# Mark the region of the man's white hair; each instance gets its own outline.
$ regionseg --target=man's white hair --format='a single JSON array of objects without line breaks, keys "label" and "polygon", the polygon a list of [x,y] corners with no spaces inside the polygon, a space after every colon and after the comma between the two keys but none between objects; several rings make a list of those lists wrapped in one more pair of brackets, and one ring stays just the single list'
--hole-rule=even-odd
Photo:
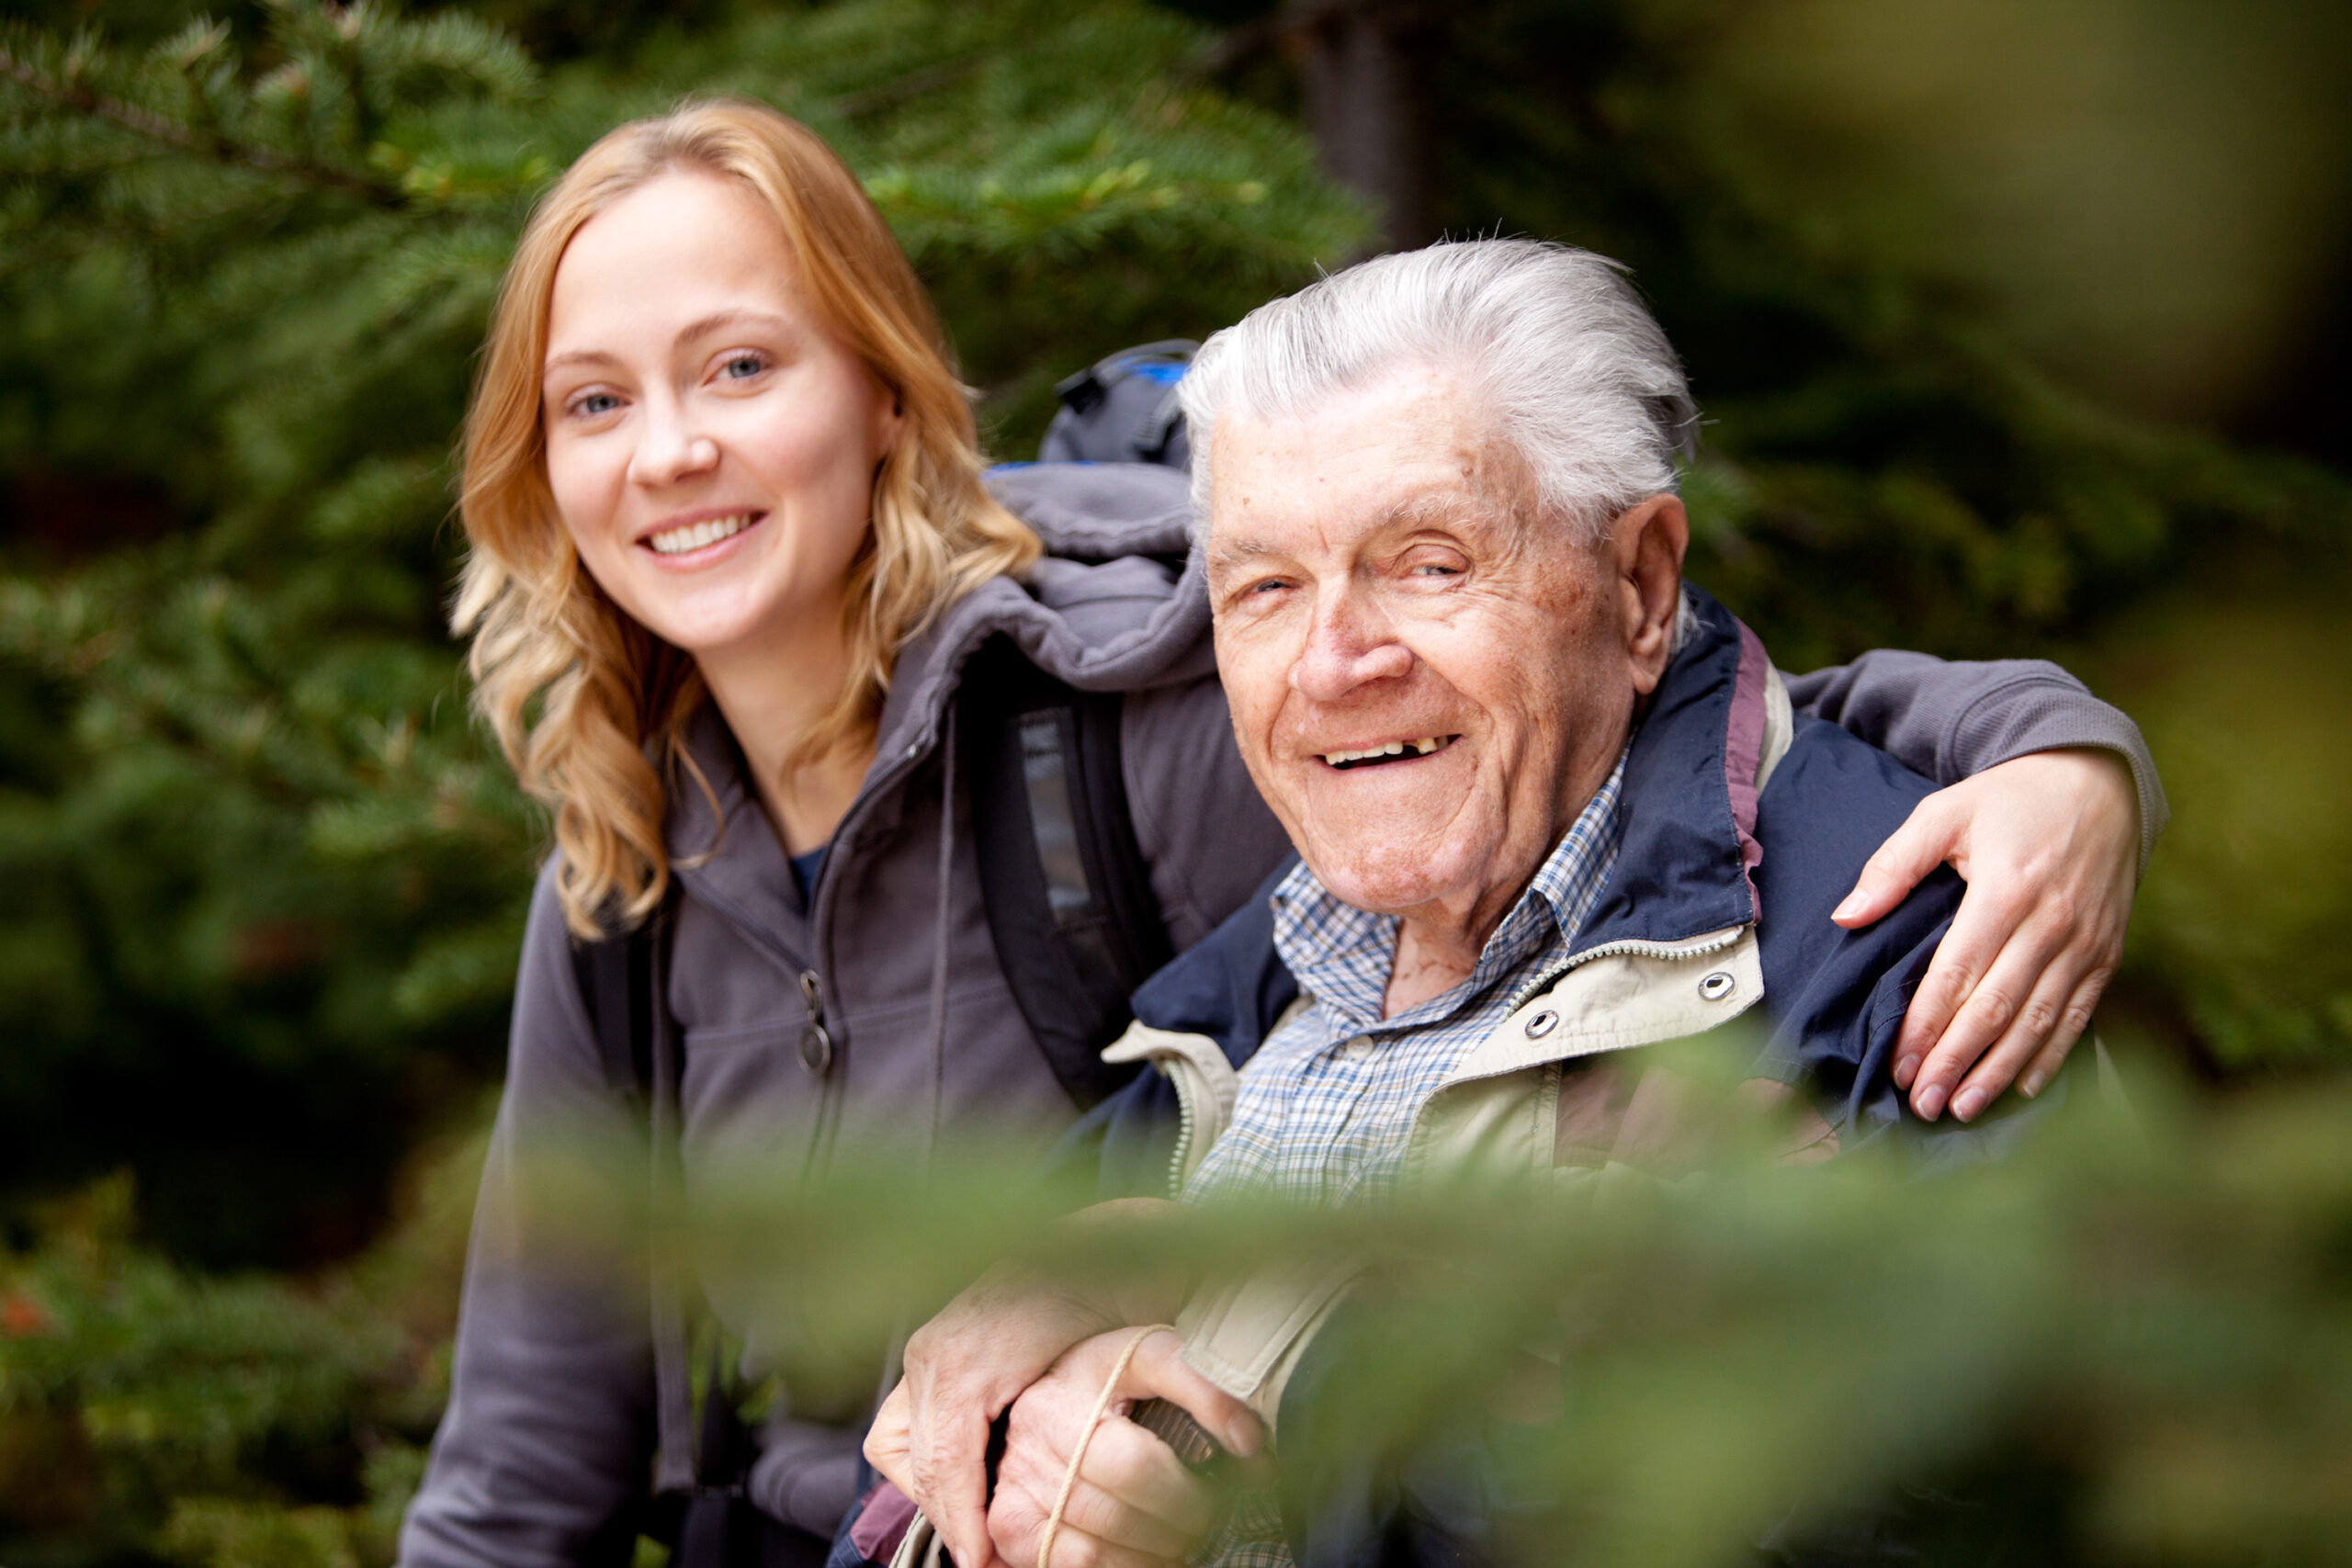
[{"label": "man's white hair", "polygon": [[1179,388],[1190,434],[1196,527],[1205,527],[1216,423],[1221,417],[1293,418],[1394,367],[1425,365],[1456,373],[1530,468],[1544,514],[1566,521],[1581,542],[1597,540],[1613,517],[1649,496],[1677,491],[1677,459],[1692,456],[1698,416],[1677,355],[1616,262],[1574,247],[1524,239],[1446,243],[1363,262],[1260,308],[1206,342]]}]

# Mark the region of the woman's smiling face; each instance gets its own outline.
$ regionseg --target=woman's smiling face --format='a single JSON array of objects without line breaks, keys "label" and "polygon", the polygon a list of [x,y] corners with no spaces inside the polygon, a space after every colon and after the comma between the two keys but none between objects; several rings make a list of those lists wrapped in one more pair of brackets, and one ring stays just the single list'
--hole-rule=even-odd
[{"label": "woman's smiling face", "polygon": [[753,191],[730,177],[677,169],[637,187],[582,226],[567,246],[552,286],[541,397],[548,476],[556,506],[586,569],[617,605],[656,635],[702,660],[775,650],[812,635],[838,641],[844,580],[867,531],[874,477],[901,423],[888,390],[837,337],[806,296],[783,227]]}]

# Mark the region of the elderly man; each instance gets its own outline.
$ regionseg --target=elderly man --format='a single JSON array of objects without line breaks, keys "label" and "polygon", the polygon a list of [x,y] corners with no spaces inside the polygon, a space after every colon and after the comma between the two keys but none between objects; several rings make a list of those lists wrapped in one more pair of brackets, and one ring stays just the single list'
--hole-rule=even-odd
[{"label": "elderly man", "polygon": [[[1408,1168],[1548,1168],[1664,1158],[1671,1103],[1638,1048],[1705,1032],[1760,1007],[1770,1030],[1757,1077],[1810,1091],[1816,1156],[1906,1122],[1891,1062],[1907,1003],[1960,894],[1945,872],[1862,931],[1831,923],[1864,862],[1932,786],[1828,724],[1798,718],[1755,636],[1679,576],[1689,531],[1675,471],[1697,417],[1668,343],[1611,265],[1589,254],[1526,242],[1478,242],[1384,258],[1335,276],[1213,338],[1184,385],[1218,658],[1242,757],[1304,858],[1272,891],[1137,995],[1138,1025],[1109,1055],[1159,1065],[1104,1114],[1119,1147],[1157,1101],[1181,1100],[1187,1137],[1160,1141],[1159,1190],[1192,1199],[1250,1186],[1330,1203],[1382,1194]],[[1161,1302],[1102,1302],[984,1283],[915,1337],[904,1384],[867,1442],[876,1467],[936,1515],[959,1563],[1034,1562],[1080,1431],[1091,1435],[1053,1547],[1062,1568],[1197,1555],[1209,1519],[1173,1456],[1128,1422],[1090,1426],[1104,1393],[1171,1397],[1237,1452],[1278,1435],[1283,1395],[1341,1280],[1249,1280]],[[989,1412],[942,1391],[979,1389],[975,1365],[1021,1395],[984,1531],[978,1459]],[[1282,1561],[1280,1537],[1242,1521],[1218,1548],[1231,1561]],[[869,1556],[898,1543],[869,1516],[851,1540]]]}]

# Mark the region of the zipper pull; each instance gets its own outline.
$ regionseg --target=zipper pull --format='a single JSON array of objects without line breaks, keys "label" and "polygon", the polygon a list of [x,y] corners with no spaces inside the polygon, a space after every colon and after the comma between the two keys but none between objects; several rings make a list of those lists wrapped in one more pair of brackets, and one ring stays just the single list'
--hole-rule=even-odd
[{"label": "zipper pull", "polygon": [[822,1077],[828,1073],[833,1055],[832,1042],[824,1023],[821,979],[813,968],[800,973],[799,984],[810,1016],[801,1033],[798,1048],[801,1061],[813,1077]]}]

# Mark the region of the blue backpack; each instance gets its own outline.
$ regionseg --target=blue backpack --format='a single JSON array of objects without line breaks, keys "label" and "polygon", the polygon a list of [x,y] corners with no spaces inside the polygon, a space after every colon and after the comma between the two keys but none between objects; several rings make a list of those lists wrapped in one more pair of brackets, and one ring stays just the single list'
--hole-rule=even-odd
[{"label": "blue backpack", "polygon": [[1176,389],[1199,345],[1182,339],[1157,342],[1123,350],[1061,381],[1056,389],[1062,403],[1041,442],[1040,461],[1138,462],[1190,469],[1190,446]]}]

